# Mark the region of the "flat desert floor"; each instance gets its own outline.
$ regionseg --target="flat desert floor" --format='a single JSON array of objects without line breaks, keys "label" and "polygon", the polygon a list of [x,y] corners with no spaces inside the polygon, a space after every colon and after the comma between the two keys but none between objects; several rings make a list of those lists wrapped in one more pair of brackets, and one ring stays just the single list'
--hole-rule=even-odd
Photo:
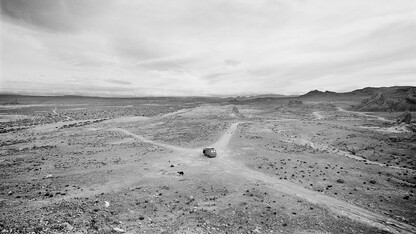
[{"label": "flat desert floor", "polygon": [[[341,102],[316,101],[288,106],[287,100],[274,99],[259,101],[236,102],[225,101],[205,102],[110,100],[82,100],[62,101],[0,106],[0,226],[1,233],[248,233],[416,233],[416,199],[414,195],[416,188],[416,146],[414,134],[404,125],[398,125],[393,121],[401,113],[362,113],[347,111],[348,104]],[[219,155],[215,158],[205,157],[202,152],[203,147],[215,147]]]}]

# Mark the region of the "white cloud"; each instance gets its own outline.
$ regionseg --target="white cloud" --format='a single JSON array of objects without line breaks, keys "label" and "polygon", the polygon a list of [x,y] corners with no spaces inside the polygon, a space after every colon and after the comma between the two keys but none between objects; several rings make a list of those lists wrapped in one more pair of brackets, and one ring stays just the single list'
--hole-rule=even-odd
[{"label": "white cloud", "polygon": [[103,95],[179,95],[261,93],[280,93],[289,94],[306,92],[312,89],[328,89],[345,91],[346,87],[357,88],[365,86],[416,85],[416,81],[410,78],[416,69],[416,2],[411,0],[396,2],[384,0],[354,1],[343,1],[243,0],[222,0],[198,1],[191,0],[169,1],[160,0],[148,1],[117,0],[95,1],[3,0],[1,24],[1,61],[0,92],[32,90],[35,85],[37,92],[47,92],[52,89],[79,92],[79,86],[88,87],[83,91]]}]

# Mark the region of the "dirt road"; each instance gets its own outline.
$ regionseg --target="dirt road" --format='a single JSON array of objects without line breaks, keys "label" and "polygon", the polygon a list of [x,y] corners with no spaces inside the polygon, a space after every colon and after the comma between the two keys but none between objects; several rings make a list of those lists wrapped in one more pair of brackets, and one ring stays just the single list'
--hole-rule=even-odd
[{"label": "dirt road", "polygon": [[[233,153],[228,146],[238,126],[242,122],[238,122],[232,124],[229,128],[219,139],[213,146],[216,147],[220,157],[213,159],[213,166],[217,167],[221,172],[225,171],[236,177],[243,177],[251,181],[259,181],[263,183],[268,187],[278,192],[301,198],[313,204],[319,205],[327,208],[337,215],[344,216],[356,221],[393,233],[416,233],[416,227],[403,223],[382,215],[374,213],[354,205],[322,194],[311,190],[306,189],[301,186],[285,180],[280,180],[276,177],[270,176],[254,170],[250,169],[240,162],[231,157]],[[151,141],[139,135],[130,132],[124,129],[115,128],[110,131],[117,131],[141,141],[153,144],[179,152],[185,153],[191,159],[196,159],[198,154],[198,149],[193,149],[180,147],[158,142]]]},{"label": "dirt road", "polygon": [[[113,233],[117,227],[128,233],[405,233],[416,233],[415,205],[416,164],[412,133],[400,129],[408,126],[386,123],[384,118],[338,109],[334,105],[345,106],[345,102],[333,103],[312,103],[291,107],[287,105],[287,100],[252,100],[248,102],[225,102],[184,105],[165,100],[150,104],[147,100],[88,100],[86,108],[73,108],[78,104],[63,106],[58,104],[9,110],[7,118],[17,120],[3,123],[0,152],[0,208],[0,233]],[[216,147],[218,154],[216,158],[204,157],[202,147]],[[393,119],[396,113],[382,113],[386,118]],[[72,116],[71,121],[65,120],[64,115]]]},{"label": "dirt road", "polygon": [[180,152],[187,153],[193,153],[198,152],[198,149],[193,149],[176,146],[150,140],[147,139],[141,136],[130,132],[124,129],[118,128],[111,128],[113,129],[109,129],[109,131],[115,131],[120,132],[124,134],[132,137],[138,140],[146,143],[150,143],[156,145],[169,149]]}]

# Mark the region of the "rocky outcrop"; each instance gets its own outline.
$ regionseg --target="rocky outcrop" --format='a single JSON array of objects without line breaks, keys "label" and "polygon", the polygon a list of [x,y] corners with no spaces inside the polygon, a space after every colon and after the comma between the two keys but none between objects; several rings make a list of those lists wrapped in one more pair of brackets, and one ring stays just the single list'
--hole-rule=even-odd
[{"label": "rocky outcrop", "polygon": [[412,88],[408,90],[405,97],[405,101],[412,104],[416,104],[416,88]]},{"label": "rocky outcrop", "polygon": [[410,124],[411,122],[411,116],[410,112],[407,112],[397,118],[397,122],[398,124],[403,123]]},{"label": "rocky outcrop", "polygon": [[244,115],[240,113],[239,109],[235,106],[233,106],[232,110],[232,114],[239,118],[244,118]]},{"label": "rocky outcrop", "polygon": [[399,95],[401,93],[396,93],[393,95],[387,92],[379,91],[374,94],[369,98],[365,99],[358,105],[352,107],[353,110],[358,111],[416,111],[416,88],[409,88],[405,93],[403,92]]},{"label": "rocky outcrop", "polygon": [[385,97],[381,91],[379,91],[371,96],[370,98],[366,99],[363,100],[360,104],[361,105],[356,106],[353,108],[354,110],[367,111],[373,111],[386,110],[390,110],[390,103],[388,103]]}]

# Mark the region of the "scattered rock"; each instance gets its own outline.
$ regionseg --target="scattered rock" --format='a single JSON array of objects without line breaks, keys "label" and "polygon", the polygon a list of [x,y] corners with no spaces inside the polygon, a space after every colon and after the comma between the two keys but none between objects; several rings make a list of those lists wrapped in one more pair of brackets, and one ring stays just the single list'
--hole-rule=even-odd
[{"label": "scattered rock", "polygon": [[398,142],[402,141],[402,138],[397,136],[393,136],[389,137],[389,140],[392,142]]},{"label": "scattered rock", "polygon": [[260,229],[262,228],[257,227],[253,230],[251,231],[254,233],[261,233]]},{"label": "scattered rock", "polygon": [[184,174],[184,172],[182,171],[178,171],[180,172],[176,172],[180,175],[183,176]]},{"label": "scattered rock", "polygon": [[189,202],[191,202],[195,200],[195,199],[192,195],[187,198],[189,198]]},{"label": "scattered rock", "polygon": [[336,183],[337,182],[340,183],[344,183],[346,182],[342,179],[337,179]]},{"label": "scattered rock", "polygon": [[303,105],[303,102],[299,100],[290,100],[288,104],[289,107],[294,107],[298,106]]},{"label": "scattered rock", "polygon": [[63,223],[64,228],[65,226],[66,231],[72,231],[73,230],[73,226],[71,225],[67,222]]},{"label": "scattered rock", "polygon": [[116,232],[121,233],[125,233],[125,230],[122,229],[117,227],[115,227],[112,229]]}]

